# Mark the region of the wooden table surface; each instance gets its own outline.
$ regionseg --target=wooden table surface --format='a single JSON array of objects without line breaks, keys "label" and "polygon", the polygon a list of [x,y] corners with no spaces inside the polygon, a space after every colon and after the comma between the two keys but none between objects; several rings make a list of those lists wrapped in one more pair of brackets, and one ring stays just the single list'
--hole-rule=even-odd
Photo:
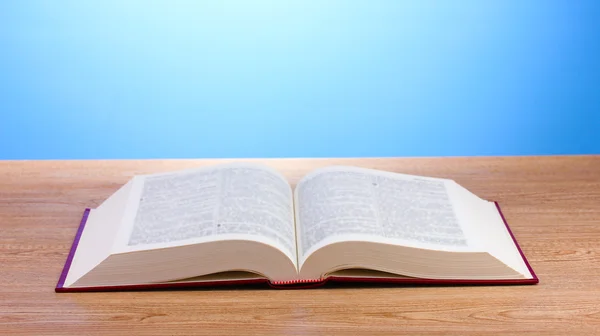
[{"label": "wooden table surface", "polygon": [[499,334],[588,335],[600,333],[600,156],[565,156],[561,157],[319,159],[287,159],[257,160],[280,170],[294,183],[310,169],[333,164],[346,164],[413,174],[451,178],[486,199],[498,201],[522,248],[540,279],[540,283],[534,286],[345,288],[301,290],[246,290],[242,289],[97,293],[55,293],[54,288],[62,268],[84,208],[96,206],[135,174],[165,171],[224,162],[215,160],[57,161],[0,161],[0,335],[82,335],[111,334],[115,335],[230,334],[427,334],[494,335]]}]

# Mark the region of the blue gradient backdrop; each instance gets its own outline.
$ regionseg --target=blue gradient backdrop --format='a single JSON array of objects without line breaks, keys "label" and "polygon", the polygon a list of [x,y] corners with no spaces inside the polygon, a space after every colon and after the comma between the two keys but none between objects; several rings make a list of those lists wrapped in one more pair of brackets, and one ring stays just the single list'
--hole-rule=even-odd
[{"label": "blue gradient backdrop", "polygon": [[559,154],[600,154],[600,1],[521,1],[390,1],[107,1],[0,1],[0,159],[163,158],[204,157],[424,156]]}]

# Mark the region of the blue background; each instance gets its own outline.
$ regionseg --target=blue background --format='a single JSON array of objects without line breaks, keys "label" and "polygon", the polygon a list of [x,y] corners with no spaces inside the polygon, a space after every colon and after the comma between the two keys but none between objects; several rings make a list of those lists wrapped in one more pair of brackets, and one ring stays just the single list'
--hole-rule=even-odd
[{"label": "blue background", "polygon": [[600,153],[600,1],[509,1],[374,1],[105,1],[0,1],[0,159],[174,158],[201,157],[442,156]]}]

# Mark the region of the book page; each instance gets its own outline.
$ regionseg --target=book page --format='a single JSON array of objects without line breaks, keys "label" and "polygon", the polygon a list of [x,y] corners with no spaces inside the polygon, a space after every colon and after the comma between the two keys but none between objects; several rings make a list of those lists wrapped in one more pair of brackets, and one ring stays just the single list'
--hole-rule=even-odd
[{"label": "book page", "polygon": [[313,172],[299,182],[296,189],[297,205],[297,225],[300,256],[306,256],[320,243],[333,236],[353,235],[365,240],[390,239],[401,243],[408,242],[415,246],[443,246],[450,249],[467,246],[467,240],[462,230],[447,193],[445,180],[390,173],[351,167],[330,167]]},{"label": "book page", "polygon": [[223,166],[147,176],[143,180],[139,203],[127,245],[131,246],[162,243],[176,243],[191,239],[236,234],[266,238],[283,251],[295,262],[296,256],[293,213],[292,189],[284,178],[269,168],[257,165],[243,164],[233,164]]}]

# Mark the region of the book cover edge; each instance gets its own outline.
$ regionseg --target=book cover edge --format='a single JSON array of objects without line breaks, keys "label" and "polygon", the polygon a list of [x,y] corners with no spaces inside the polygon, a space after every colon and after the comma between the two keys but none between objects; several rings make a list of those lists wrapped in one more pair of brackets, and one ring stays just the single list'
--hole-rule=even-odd
[{"label": "book cover edge", "polygon": [[64,283],[68,274],[76,251],[83,231],[90,213],[92,209],[86,208],[82,216],[79,226],[72,243],[71,248],[68,255],[64,265],[55,289],[57,292],[64,289]]},{"label": "book cover edge", "polygon": [[521,248],[506,219],[504,215],[498,202],[494,201],[494,203],[502,219],[504,224],[516,247],[520,255],[529,271],[532,276],[532,279],[535,280],[535,283],[539,283],[539,279],[529,262],[527,258]]},{"label": "book cover edge", "polygon": [[248,279],[246,280],[232,280],[197,282],[164,283],[129,285],[101,286],[80,287],[66,288],[62,288],[56,292],[103,292],[126,291],[141,291],[167,289],[186,289],[208,287],[219,287],[264,284],[269,281],[266,279]]}]

